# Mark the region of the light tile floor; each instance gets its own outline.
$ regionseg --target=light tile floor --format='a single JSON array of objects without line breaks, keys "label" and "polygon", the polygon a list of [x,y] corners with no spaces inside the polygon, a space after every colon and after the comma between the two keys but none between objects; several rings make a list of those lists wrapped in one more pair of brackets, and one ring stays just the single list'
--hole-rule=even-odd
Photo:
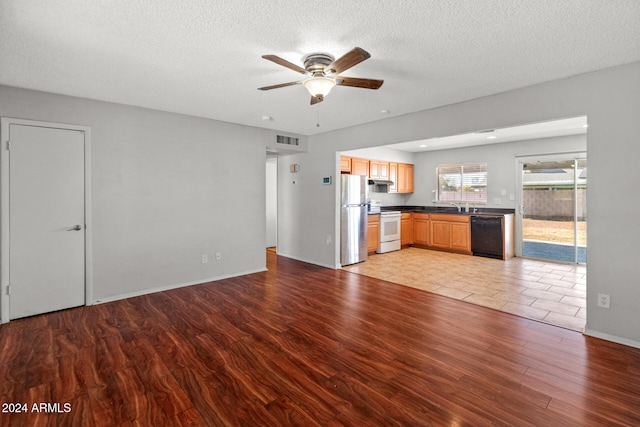
[{"label": "light tile floor", "polygon": [[584,265],[563,264],[518,258],[505,261],[409,247],[400,251],[370,255],[365,262],[343,267],[348,271],[420,289],[464,301],[582,332],[586,322],[586,269]]}]

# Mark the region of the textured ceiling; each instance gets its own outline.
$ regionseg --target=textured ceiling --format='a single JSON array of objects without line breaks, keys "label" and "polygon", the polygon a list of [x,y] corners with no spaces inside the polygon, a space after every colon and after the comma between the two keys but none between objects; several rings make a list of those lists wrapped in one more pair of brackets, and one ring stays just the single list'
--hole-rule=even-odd
[{"label": "textured ceiling", "polygon": [[[308,135],[444,105],[618,65],[640,61],[640,2],[636,0],[474,0],[338,1],[306,2],[287,0],[182,0],[0,0],[0,84],[127,104]],[[262,54],[274,54],[299,65],[304,54],[321,51],[340,56],[357,45],[370,52],[373,57],[347,71],[342,75],[382,79],[386,82],[378,91],[336,86],[322,103],[310,107],[308,92],[300,85],[262,92],[257,87],[298,80],[301,75],[261,58]]]}]

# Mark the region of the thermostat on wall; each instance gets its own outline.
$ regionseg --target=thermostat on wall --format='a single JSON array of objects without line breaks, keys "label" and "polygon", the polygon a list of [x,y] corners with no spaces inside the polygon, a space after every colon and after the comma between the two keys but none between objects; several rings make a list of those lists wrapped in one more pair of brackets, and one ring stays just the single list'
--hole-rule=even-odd
[{"label": "thermostat on wall", "polygon": [[321,182],[325,185],[330,185],[331,183],[331,176],[327,176],[329,177],[323,177],[322,179],[323,181]]}]

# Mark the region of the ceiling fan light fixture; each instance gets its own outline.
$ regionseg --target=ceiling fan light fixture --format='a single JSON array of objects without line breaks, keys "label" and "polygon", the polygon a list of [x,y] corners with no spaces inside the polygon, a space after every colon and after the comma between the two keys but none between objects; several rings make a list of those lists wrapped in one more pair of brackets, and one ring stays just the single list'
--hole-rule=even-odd
[{"label": "ceiling fan light fixture", "polygon": [[308,90],[311,95],[315,97],[323,97],[327,95],[336,84],[335,80],[327,77],[316,76],[308,79],[303,82],[304,87]]}]

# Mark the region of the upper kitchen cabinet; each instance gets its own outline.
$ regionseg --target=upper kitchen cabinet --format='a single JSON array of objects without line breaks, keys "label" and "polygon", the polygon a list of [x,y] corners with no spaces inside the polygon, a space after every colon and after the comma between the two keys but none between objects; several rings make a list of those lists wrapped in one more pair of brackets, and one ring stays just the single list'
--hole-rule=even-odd
[{"label": "upper kitchen cabinet", "polygon": [[340,170],[342,174],[350,174],[351,172],[351,157],[341,156],[340,161]]},{"label": "upper kitchen cabinet", "polygon": [[357,158],[351,158],[351,174],[356,175],[360,175],[369,176],[369,160],[365,159]]},{"label": "upper kitchen cabinet", "polygon": [[414,165],[408,164],[398,163],[397,166],[390,165],[391,172],[390,176],[394,174],[394,169],[397,168],[397,174],[396,179],[390,178],[394,183],[395,185],[390,187],[390,192],[405,193],[414,193]]},{"label": "upper kitchen cabinet", "polygon": [[393,181],[393,185],[389,186],[389,193],[414,193],[414,165],[401,163],[383,161],[379,160],[372,160],[354,157],[341,156],[340,161],[340,167],[341,173],[357,175],[363,175],[373,179]]},{"label": "upper kitchen cabinet", "polygon": [[390,193],[394,193],[398,192],[397,189],[398,164],[399,163],[390,163],[389,166],[389,179],[392,183],[394,183],[389,186],[389,191]]},{"label": "upper kitchen cabinet", "polygon": [[389,162],[380,161],[376,160],[369,160],[369,177],[372,179],[376,179],[389,180]]}]

